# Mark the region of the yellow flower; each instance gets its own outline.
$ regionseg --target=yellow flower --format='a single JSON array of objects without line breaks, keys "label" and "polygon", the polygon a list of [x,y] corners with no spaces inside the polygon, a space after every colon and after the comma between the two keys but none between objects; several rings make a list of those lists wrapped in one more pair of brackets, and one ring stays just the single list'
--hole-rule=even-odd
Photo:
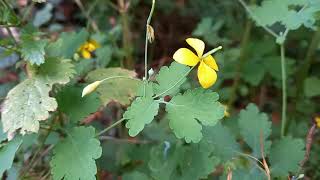
[{"label": "yellow flower", "polygon": [[78,52],[79,51],[80,52],[82,57],[86,59],[88,59],[92,58],[92,54],[91,53],[96,50],[96,49],[100,47],[100,45],[94,40],[90,40],[86,42],[79,48]]},{"label": "yellow flower", "polygon": [[190,66],[196,66],[200,61],[200,64],[198,68],[198,78],[199,82],[203,88],[208,88],[212,86],[216,81],[217,79],[217,75],[216,71],[219,71],[218,66],[215,60],[211,54],[216,51],[222,48],[221,45],[219,48],[215,49],[204,55],[203,54],[205,47],[205,43],[201,40],[194,38],[189,38],[185,41],[196,51],[197,55],[190,50],[186,48],[181,48],[174,53],[173,58],[176,61],[182,64],[184,64]]},{"label": "yellow flower", "polygon": [[319,129],[320,127],[320,116],[316,116],[315,119],[316,124]]}]

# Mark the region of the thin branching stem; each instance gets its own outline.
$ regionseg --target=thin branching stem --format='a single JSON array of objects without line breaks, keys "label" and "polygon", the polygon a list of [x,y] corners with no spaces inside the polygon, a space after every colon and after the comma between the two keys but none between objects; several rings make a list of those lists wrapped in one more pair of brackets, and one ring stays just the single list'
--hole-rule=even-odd
[{"label": "thin branching stem", "polygon": [[103,130],[99,132],[96,136],[97,137],[102,135],[111,129],[115,127],[119,124],[123,122],[125,119],[123,118],[119,120],[114,123]]},{"label": "thin branching stem", "polygon": [[[250,16],[254,19],[261,25],[262,24],[258,22],[260,21],[259,18],[254,15],[254,14],[243,0],[238,0],[245,9]],[[278,36],[280,35],[278,35],[272,30],[268,27],[264,25],[262,25],[263,30],[264,29],[270,34],[276,38],[280,37]]]},{"label": "thin branching stem", "polygon": [[149,16],[147,20],[146,26],[145,43],[145,49],[144,66],[145,66],[144,69],[144,97],[146,94],[146,87],[148,76],[148,26],[150,25],[152,17],[154,12],[155,6],[155,0],[153,0],[152,3],[151,11],[150,12]]}]

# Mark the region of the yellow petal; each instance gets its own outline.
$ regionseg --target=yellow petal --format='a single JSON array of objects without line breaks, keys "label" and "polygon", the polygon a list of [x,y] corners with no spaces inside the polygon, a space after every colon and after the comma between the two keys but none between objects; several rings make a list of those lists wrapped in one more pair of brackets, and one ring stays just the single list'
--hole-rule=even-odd
[{"label": "yellow petal", "polygon": [[217,71],[219,71],[218,65],[217,64],[214,58],[210,55],[208,56],[205,58],[204,57],[204,61],[206,64],[207,65],[211,68]]},{"label": "yellow petal", "polygon": [[198,57],[202,57],[205,47],[205,43],[202,40],[194,38],[190,38],[186,39],[186,42],[193,48],[194,48],[198,55]]},{"label": "yellow petal", "polygon": [[96,50],[97,49],[95,45],[91,43],[89,43],[87,49],[89,52],[92,52]]},{"label": "yellow petal", "polygon": [[88,59],[92,58],[91,57],[91,53],[90,52],[86,50],[82,50],[81,53],[83,58]]},{"label": "yellow petal", "polygon": [[217,75],[216,71],[211,68],[202,61],[201,62],[198,68],[198,76],[199,82],[203,88],[208,88],[212,86],[216,81],[217,79]]},{"label": "yellow petal", "polygon": [[190,66],[195,66],[199,61],[199,57],[195,55],[192,51],[186,48],[181,48],[175,52],[173,56],[173,59],[178,62],[182,64],[184,64]]}]

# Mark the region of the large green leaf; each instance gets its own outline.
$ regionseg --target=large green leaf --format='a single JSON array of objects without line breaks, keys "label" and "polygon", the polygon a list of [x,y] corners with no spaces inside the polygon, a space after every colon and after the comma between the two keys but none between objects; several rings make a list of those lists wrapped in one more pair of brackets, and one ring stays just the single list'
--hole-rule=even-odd
[{"label": "large green leaf", "polygon": [[70,131],[65,139],[61,141],[54,147],[53,152],[53,156],[50,162],[51,170],[52,175],[54,180],[62,180],[60,179],[69,180],[73,180],[77,179],[84,180],[94,180],[97,169],[95,161],[97,159],[101,156],[102,152],[102,148],[100,146],[100,142],[95,137],[95,129],[92,127],[76,127]]},{"label": "large green leaf", "polygon": [[150,172],[151,176],[155,179],[168,180],[172,179],[172,176],[176,168],[181,157],[181,153],[183,153],[182,148],[178,145],[172,145],[167,142],[163,144],[153,147],[150,152],[150,161],[149,159],[148,165]]},{"label": "large green leaf", "polygon": [[172,62],[170,66],[169,67],[163,66],[160,70],[156,77],[156,80],[158,84],[155,84],[155,93],[158,94],[163,93],[162,96],[170,95],[174,95],[178,92],[180,87],[187,79],[185,76],[188,72],[190,69],[189,67],[175,62]]},{"label": "large green leaf", "polygon": [[259,110],[256,105],[252,104],[249,104],[245,110],[241,110],[240,115],[238,122],[240,130],[240,133],[243,137],[245,141],[251,148],[253,152],[252,152],[254,157],[260,158],[262,154],[261,153],[261,148],[262,144],[260,143],[263,143],[264,149],[264,155],[268,154],[271,145],[271,141],[267,140],[271,133],[271,121],[269,121],[267,115],[264,113],[260,113]]},{"label": "large green leaf", "polygon": [[202,137],[201,129],[202,131],[202,125],[208,126],[212,126],[216,124],[218,120],[224,118],[224,108],[218,101],[219,97],[217,93],[199,88],[198,89],[190,90],[181,95],[181,94],[174,97],[172,99],[166,106],[166,110],[168,114],[169,123],[170,127],[178,138],[184,138],[188,142],[199,142]]},{"label": "large green leaf", "polygon": [[84,88],[80,87],[72,87],[70,86],[63,89],[63,90],[59,92],[56,98],[58,103],[58,108],[69,117],[70,121],[75,123],[79,121],[80,121],[88,116],[92,113],[97,111],[100,105],[100,101],[98,96],[95,92],[89,96],[81,97],[82,89]]},{"label": "large green leaf", "polygon": [[285,137],[280,140],[274,142],[271,148],[270,153],[271,175],[277,177],[287,177],[289,173],[290,172],[294,174],[296,173],[299,167],[299,163],[304,157],[305,152],[304,149],[304,141],[301,139],[296,139],[289,137]]},{"label": "large green leaf", "polygon": [[8,94],[3,106],[2,117],[3,128],[5,132],[8,132],[8,137],[12,135],[17,129],[20,129],[20,133],[24,134],[27,132],[38,132],[39,128],[39,121],[46,120],[49,116],[49,112],[57,109],[57,103],[55,99],[49,96],[52,86],[56,83],[63,84],[67,83],[74,72],[73,65],[66,60],[49,59],[46,63],[40,66],[38,72],[31,78],[27,79],[12,89]]},{"label": "large green leaf", "polygon": [[138,88],[141,83],[141,81],[137,80],[130,79],[130,78],[134,78],[137,74],[135,72],[124,69],[118,68],[103,68],[92,71],[88,74],[87,79],[90,82],[92,82],[106,78],[117,76],[123,76],[128,78],[116,78],[108,80],[104,82],[97,88],[97,92],[100,94],[100,98],[103,104],[105,105],[112,101],[115,101],[125,105],[130,104],[130,100],[137,95]]},{"label": "large green leaf", "polygon": [[0,147],[0,179],[5,171],[11,168],[15,155],[15,154],[22,142],[22,138],[20,137],[16,137],[16,138],[4,145],[5,146]]},{"label": "large green leaf", "polygon": [[154,118],[158,113],[159,106],[159,102],[155,101],[152,97],[139,97],[135,99],[135,100],[123,115],[123,118],[128,120],[125,127],[129,128],[129,135],[131,136],[135,136],[140,132],[142,131],[145,125],[151,123]]},{"label": "large green leaf", "polygon": [[200,147],[196,144],[189,147],[186,147],[184,151],[185,151],[182,158],[180,162],[180,167],[183,171],[182,172],[182,176],[178,179],[184,180],[188,180],[203,179],[207,178],[207,176],[213,172],[216,166],[220,163],[220,159],[217,157],[212,155],[212,149],[210,150],[198,148]]}]

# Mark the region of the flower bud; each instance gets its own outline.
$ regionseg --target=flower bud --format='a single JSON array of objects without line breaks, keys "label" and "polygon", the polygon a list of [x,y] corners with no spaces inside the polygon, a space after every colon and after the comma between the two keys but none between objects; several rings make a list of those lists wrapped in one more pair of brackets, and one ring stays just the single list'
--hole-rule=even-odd
[{"label": "flower bud", "polygon": [[99,85],[100,85],[102,81],[95,81],[95,82],[88,85],[84,88],[82,93],[82,97],[86,96],[86,95],[91,93],[96,90]]},{"label": "flower bud", "polygon": [[155,38],[154,31],[153,27],[151,25],[147,25],[147,37],[149,42],[152,43],[153,42]]}]

